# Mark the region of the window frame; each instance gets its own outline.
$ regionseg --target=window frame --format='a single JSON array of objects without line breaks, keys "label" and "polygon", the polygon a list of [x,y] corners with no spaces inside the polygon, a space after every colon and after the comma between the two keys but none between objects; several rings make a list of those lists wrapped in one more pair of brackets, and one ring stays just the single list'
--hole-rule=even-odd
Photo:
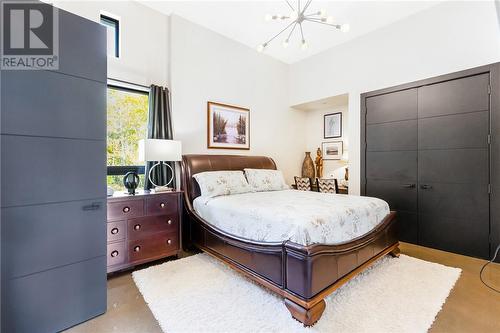
[{"label": "window frame", "polygon": [[[148,104],[149,106],[149,90],[147,90],[141,86],[130,83],[121,82],[117,80],[109,79],[107,85],[107,89],[111,88],[112,89],[135,93],[144,95],[148,95]],[[146,165],[128,165],[112,166],[106,165],[107,169],[107,176],[115,176],[124,175],[128,172],[135,172],[138,174],[145,174]],[[148,114],[147,127],[149,124],[149,109]]]},{"label": "window frame", "polygon": [[101,13],[100,16],[100,23],[105,26],[108,27],[114,27],[115,31],[115,41],[114,50],[115,48],[114,57],[116,58],[120,58],[120,53],[121,55],[120,48],[121,44],[120,35],[120,19],[111,15],[105,13]]}]

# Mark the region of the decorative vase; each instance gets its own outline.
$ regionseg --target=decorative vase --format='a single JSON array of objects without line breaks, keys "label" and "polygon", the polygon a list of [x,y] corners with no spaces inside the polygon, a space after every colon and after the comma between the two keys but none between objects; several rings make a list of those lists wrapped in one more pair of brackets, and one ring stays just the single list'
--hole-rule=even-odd
[{"label": "decorative vase", "polygon": [[315,169],[313,161],[310,155],[310,152],[305,152],[305,156],[302,167],[302,177],[314,179],[315,175]]},{"label": "decorative vase", "polygon": [[123,178],[123,183],[125,187],[128,191],[128,194],[133,195],[135,195],[135,190],[138,186],[140,179],[137,173],[132,171],[131,172],[127,172]]}]

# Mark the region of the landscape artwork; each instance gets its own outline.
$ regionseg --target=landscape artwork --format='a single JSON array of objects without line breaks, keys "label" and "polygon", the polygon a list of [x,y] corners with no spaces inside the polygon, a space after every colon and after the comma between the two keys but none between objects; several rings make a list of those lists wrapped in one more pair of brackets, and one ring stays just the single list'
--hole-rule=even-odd
[{"label": "landscape artwork", "polygon": [[250,110],[245,108],[223,104],[212,102],[208,102],[207,107],[207,129],[208,135],[207,139],[208,143],[208,148],[223,149],[250,149],[249,126],[249,116]]},{"label": "landscape artwork", "polygon": [[343,142],[341,141],[335,141],[333,142],[323,142],[322,145],[323,159],[326,160],[340,160],[343,154]]}]

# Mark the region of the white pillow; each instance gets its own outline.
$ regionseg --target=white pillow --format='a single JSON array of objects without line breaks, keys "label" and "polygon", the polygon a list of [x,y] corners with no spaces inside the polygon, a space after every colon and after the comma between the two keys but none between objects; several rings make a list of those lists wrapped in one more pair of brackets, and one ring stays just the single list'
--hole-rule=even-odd
[{"label": "white pillow", "polygon": [[218,196],[252,192],[252,190],[245,177],[242,171],[208,171],[195,174],[193,176],[198,183],[201,191],[201,196],[209,198]]},{"label": "white pillow", "polygon": [[244,169],[247,180],[250,185],[254,191],[274,191],[290,189],[290,187],[286,184],[282,173],[280,170],[264,169]]}]

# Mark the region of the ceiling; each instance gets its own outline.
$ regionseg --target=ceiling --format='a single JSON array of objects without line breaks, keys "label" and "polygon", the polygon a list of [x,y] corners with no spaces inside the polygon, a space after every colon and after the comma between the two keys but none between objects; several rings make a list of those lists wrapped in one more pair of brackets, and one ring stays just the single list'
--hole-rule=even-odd
[{"label": "ceiling", "polygon": [[341,95],[333,96],[326,98],[305,103],[293,106],[294,109],[305,111],[312,111],[337,108],[343,106],[348,106],[348,102],[349,94],[343,94]]},{"label": "ceiling", "polygon": [[[304,34],[309,47],[303,51],[300,46],[300,38],[296,30],[292,36],[288,47],[284,48],[281,43],[286,37],[279,37],[266,48],[265,53],[286,63],[293,63],[374,30],[436,5],[440,1],[324,1],[314,0],[310,5],[307,12],[325,9],[328,14],[334,17],[336,23],[347,23],[351,26],[349,32],[343,33],[333,27],[309,22],[303,23]],[[258,45],[263,43],[286,26],[286,22],[266,22],[264,18],[266,14],[277,14],[288,15],[291,11],[285,1],[139,1],[149,7],[168,15],[173,13],[225,36],[255,49]],[[297,0],[290,0],[291,4],[296,7]]]}]

